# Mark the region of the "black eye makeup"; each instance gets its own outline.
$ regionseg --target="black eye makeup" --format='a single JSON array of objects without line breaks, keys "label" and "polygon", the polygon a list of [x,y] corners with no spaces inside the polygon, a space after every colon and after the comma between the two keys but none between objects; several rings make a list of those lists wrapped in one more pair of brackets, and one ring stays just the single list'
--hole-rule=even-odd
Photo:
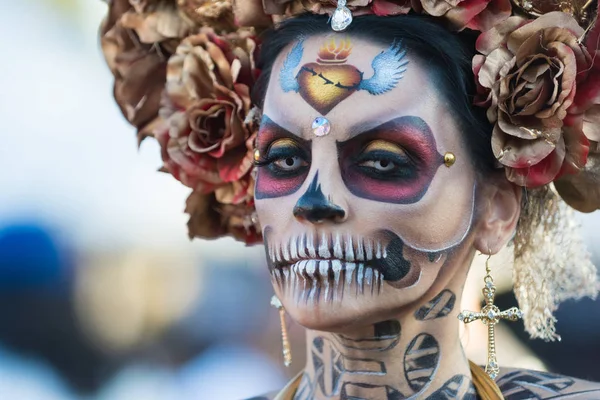
[{"label": "black eye makeup", "polygon": [[385,140],[376,139],[366,144],[355,158],[354,164],[363,171],[364,174],[374,179],[384,180],[407,179],[412,177],[416,172],[414,163],[403,148],[396,144]]},{"label": "black eye makeup", "polygon": [[274,141],[268,148],[264,157],[257,162],[257,166],[266,167],[274,176],[287,177],[291,177],[304,171],[309,165],[309,154],[296,142],[293,139],[285,138]]}]

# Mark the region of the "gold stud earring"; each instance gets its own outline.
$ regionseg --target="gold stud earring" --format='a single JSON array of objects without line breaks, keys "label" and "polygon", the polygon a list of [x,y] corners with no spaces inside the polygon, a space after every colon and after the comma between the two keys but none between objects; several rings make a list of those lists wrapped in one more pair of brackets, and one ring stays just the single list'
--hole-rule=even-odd
[{"label": "gold stud earring", "polygon": [[254,152],[253,157],[254,155],[254,159],[257,163],[260,159],[260,153],[259,149],[255,149]]},{"label": "gold stud earring", "polygon": [[496,288],[491,273],[491,269],[489,262],[491,255],[490,250],[486,263],[486,274],[484,278],[485,285],[482,291],[484,297],[485,305],[480,312],[463,311],[458,315],[458,319],[466,324],[476,320],[481,320],[488,328],[488,354],[485,372],[493,379],[497,378],[499,371],[499,367],[496,356],[495,335],[495,325],[502,319],[516,321],[523,316],[522,312],[518,307],[513,307],[505,311],[501,311],[494,303]]},{"label": "gold stud earring", "polygon": [[444,163],[448,168],[452,166],[456,162],[456,158],[454,154],[451,152],[446,152],[444,156]]},{"label": "gold stud earring", "polygon": [[283,350],[284,364],[288,368],[292,362],[291,349],[288,336],[287,328],[285,322],[285,310],[281,302],[278,297],[274,295],[271,300],[271,305],[279,310],[282,339]]}]

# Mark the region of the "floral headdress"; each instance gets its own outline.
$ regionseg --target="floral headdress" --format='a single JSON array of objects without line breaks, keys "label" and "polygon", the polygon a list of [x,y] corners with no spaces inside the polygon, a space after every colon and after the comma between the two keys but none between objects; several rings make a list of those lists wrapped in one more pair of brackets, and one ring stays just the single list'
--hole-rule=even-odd
[{"label": "floral headdress", "polygon": [[[305,12],[332,15],[341,4],[356,16],[366,14],[385,16],[413,13],[435,16],[452,31],[467,29],[479,32],[473,66],[477,89],[474,105],[487,108],[487,117],[494,126],[491,145],[499,167],[504,167],[508,180],[528,189],[531,207],[524,209],[527,226],[522,225],[515,240],[515,254],[524,262],[533,262],[530,242],[518,238],[534,233],[555,245],[568,236],[549,233],[560,224],[555,219],[566,210],[554,193],[554,189],[573,208],[587,213],[600,208],[600,23],[596,24],[598,9],[596,0],[351,0],[344,2],[325,0],[109,0],[109,11],[101,29],[101,43],[106,60],[115,77],[114,95],[125,117],[137,129],[139,142],[150,135],[159,142],[164,165],[162,169],[193,190],[185,207],[190,216],[188,225],[190,237],[214,238],[229,235],[249,243],[261,241],[261,235],[254,209],[253,147],[258,125],[258,110],[252,107],[250,93],[259,73],[255,63],[259,46],[257,34],[283,20]],[[516,293],[522,309],[531,316],[525,327],[534,337],[555,338],[552,313],[563,298],[596,293],[594,267],[587,261],[574,271],[562,264],[563,273],[551,268],[515,267]],[[546,295],[533,299],[531,291],[538,291]]]}]

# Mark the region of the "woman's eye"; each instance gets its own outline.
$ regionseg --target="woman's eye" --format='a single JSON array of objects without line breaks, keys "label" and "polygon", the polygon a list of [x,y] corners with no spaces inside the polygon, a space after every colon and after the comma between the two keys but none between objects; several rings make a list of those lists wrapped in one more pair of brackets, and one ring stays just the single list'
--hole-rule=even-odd
[{"label": "woman's eye", "polygon": [[291,139],[285,138],[274,141],[268,148],[264,161],[259,161],[258,165],[266,167],[274,176],[278,176],[282,178],[287,178],[296,176],[306,171],[308,165],[310,160],[310,154],[303,149],[300,145]]},{"label": "woman's eye", "polygon": [[394,170],[396,167],[395,163],[389,160],[370,160],[362,162],[358,165],[362,167],[372,168],[378,171],[382,172],[386,172]]},{"label": "woman's eye", "polygon": [[273,162],[274,165],[281,170],[288,172],[294,171],[298,169],[308,165],[308,163],[298,156],[291,156],[287,157],[278,159]]},{"label": "woman's eye", "polygon": [[364,174],[372,179],[381,180],[385,180],[408,179],[416,173],[415,165],[411,161],[405,153],[401,153],[377,150],[362,153],[355,162],[355,166]]}]

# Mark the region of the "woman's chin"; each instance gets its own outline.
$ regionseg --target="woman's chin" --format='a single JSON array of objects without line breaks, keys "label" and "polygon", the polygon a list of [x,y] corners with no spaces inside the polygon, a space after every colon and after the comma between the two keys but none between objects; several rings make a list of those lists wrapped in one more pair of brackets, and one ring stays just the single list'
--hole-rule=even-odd
[{"label": "woman's chin", "polygon": [[341,331],[354,324],[359,320],[364,324],[364,310],[345,304],[339,304],[335,305],[330,303],[304,304],[292,304],[286,307],[286,311],[294,321],[307,329],[332,332]]},{"label": "woman's chin", "polygon": [[354,291],[347,293],[342,297],[335,297],[328,299],[317,298],[311,301],[299,300],[297,295],[293,291],[283,292],[276,287],[276,292],[289,316],[296,322],[304,327],[312,330],[333,332],[345,330],[356,326],[359,320],[361,325],[372,324],[393,317],[394,312],[403,308],[407,304],[397,297],[393,299],[388,296],[377,296],[373,293],[362,293]]},{"label": "woman's chin", "polygon": [[323,262],[324,268],[317,270],[309,269],[310,275],[303,268],[274,268],[271,273],[274,290],[289,315],[299,324],[309,329],[327,331],[334,331],[352,328],[359,320],[361,325],[373,323],[392,318],[405,310],[407,306],[422,296],[427,285],[416,285],[421,279],[421,268],[413,268],[401,282],[387,282],[378,270],[362,264],[344,263],[341,270],[326,268],[330,262]]}]

